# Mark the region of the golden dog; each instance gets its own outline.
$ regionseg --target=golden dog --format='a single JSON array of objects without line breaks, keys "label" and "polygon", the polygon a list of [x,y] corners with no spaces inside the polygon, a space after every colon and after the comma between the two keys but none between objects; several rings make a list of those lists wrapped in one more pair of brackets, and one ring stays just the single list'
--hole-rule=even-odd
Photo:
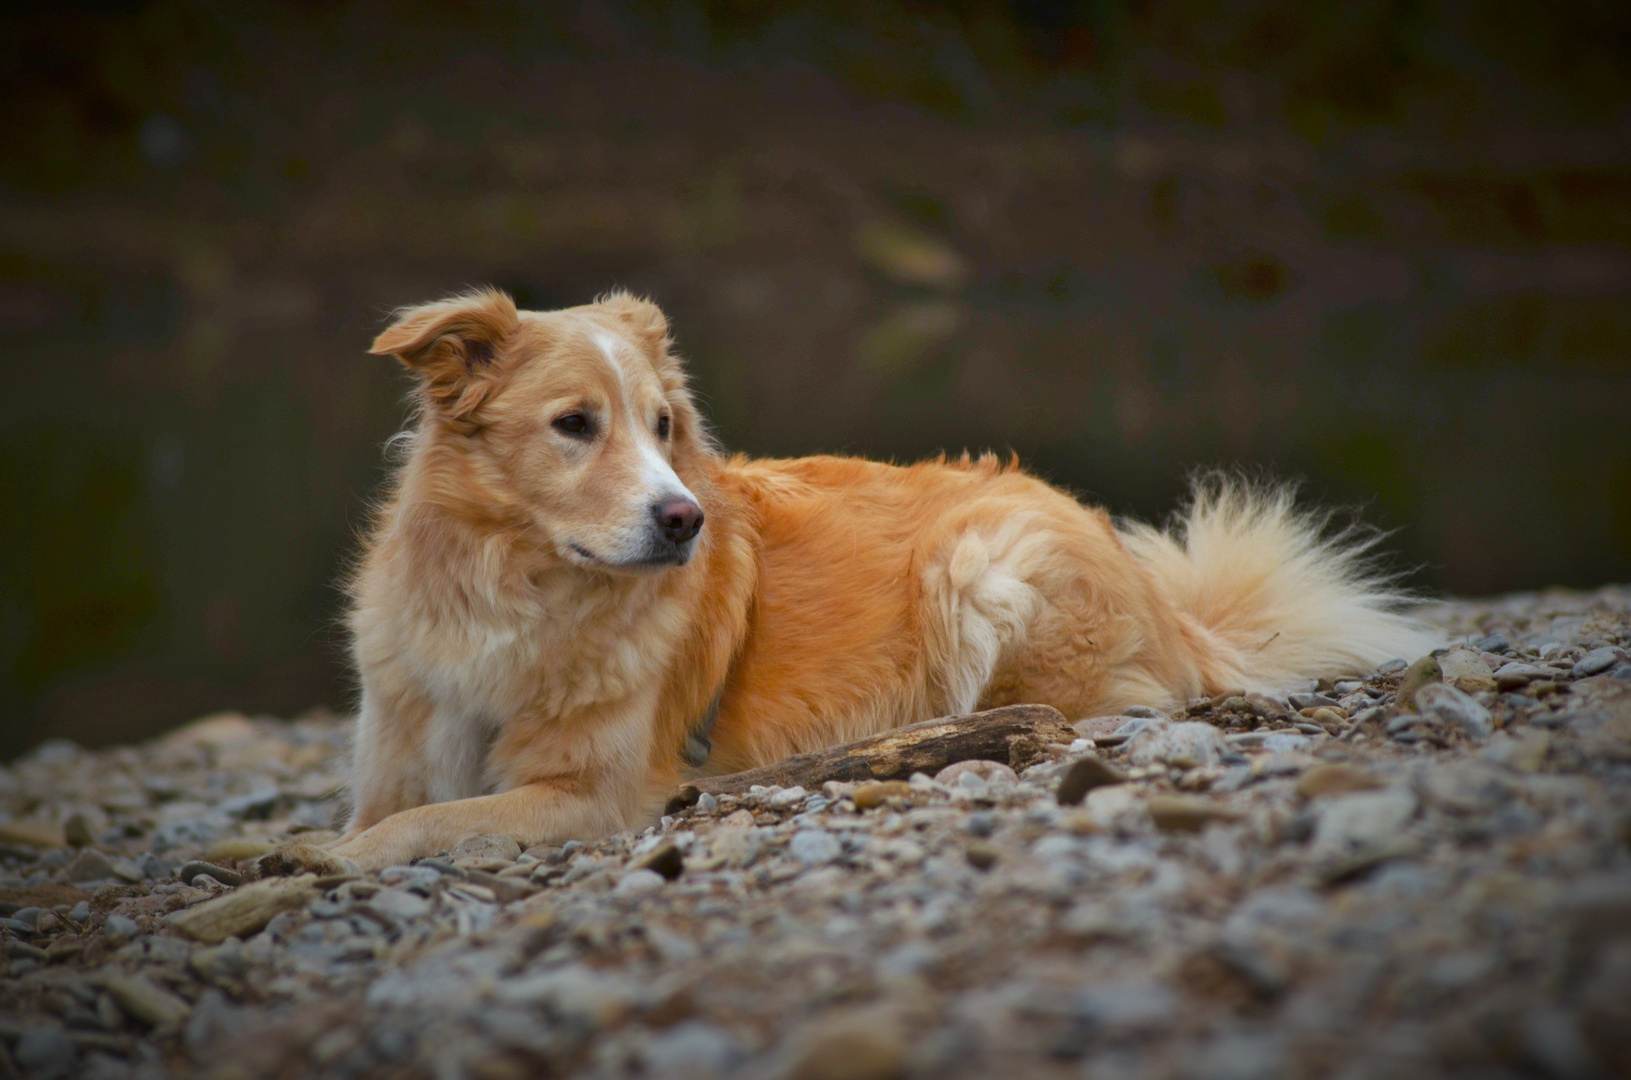
[{"label": "golden dog", "polygon": [[330,855],[369,868],[410,861],[480,833],[507,833],[527,844],[587,838],[647,824],[711,736],[707,772],[736,771],[929,718],[1019,702],[1047,702],[1074,719],[1239,687],[1271,691],[1424,651],[1430,640],[1396,610],[1402,597],[1366,569],[1364,538],[1321,539],[1321,520],[1294,511],[1288,492],[1217,480],[1204,485],[1172,532],[1122,524],[992,456],[901,467],[835,456],[766,461],[724,456],[706,432],[659,308],[621,292],[567,311],[523,312],[502,292],[483,291],[407,310],[372,344],[417,374],[418,418],[404,434],[404,460],[373,526],[352,589],[350,623],[362,693],[355,748],[355,816]]}]

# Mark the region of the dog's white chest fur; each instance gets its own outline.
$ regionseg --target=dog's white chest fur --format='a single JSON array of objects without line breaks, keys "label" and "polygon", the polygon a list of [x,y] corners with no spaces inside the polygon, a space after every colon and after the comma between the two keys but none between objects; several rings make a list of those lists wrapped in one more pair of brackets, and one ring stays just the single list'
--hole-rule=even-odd
[{"label": "dog's white chest fur", "polygon": [[421,619],[405,633],[401,651],[435,708],[424,733],[427,790],[433,802],[486,794],[497,786],[487,762],[492,743],[504,721],[521,712],[550,722],[583,710],[608,710],[637,697],[646,698],[654,677],[668,664],[675,636],[670,625],[684,614],[659,602],[632,604],[601,586],[584,587],[579,580],[545,584],[532,593],[463,613],[463,618],[436,617]]}]

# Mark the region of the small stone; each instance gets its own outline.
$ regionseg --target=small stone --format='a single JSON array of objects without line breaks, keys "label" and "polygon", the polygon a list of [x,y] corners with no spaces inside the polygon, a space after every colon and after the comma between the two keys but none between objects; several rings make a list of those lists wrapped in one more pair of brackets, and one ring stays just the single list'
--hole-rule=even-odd
[{"label": "small stone", "polygon": [[785,1073],[790,1080],[899,1080],[907,1074],[909,1065],[908,1048],[899,1018],[887,1010],[858,1008],[824,1016],[811,1022],[794,1036],[789,1052],[790,1066]]},{"label": "small stone", "polygon": [[1602,673],[1613,667],[1620,659],[1619,653],[1613,648],[1604,647],[1591,650],[1574,663],[1572,673],[1575,678],[1583,678]]},{"label": "small stone", "polygon": [[1356,793],[1335,798],[1322,805],[1316,826],[1314,844],[1322,852],[1344,854],[1354,847],[1372,846],[1395,839],[1407,826],[1417,811],[1418,801],[1413,792],[1404,788],[1390,788],[1382,790]]},{"label": "small stone", "polygon": [[1011,767],[1001,762],[982,760],[969,760],[951,764],[938,772],[934,778],[936,783],[955,788],[965,776],[971,776],[984,783],[1005,786],[1017,785],[1018,777]]},{"label": "small stone", "polygon": [[1271,732],[1264,737],[1260,745],[1262,749],[1274,754],[1293,753],[1300,753],[1309,749],[1313,745],[1310,737],[1299,732]]},{"label": "small stone", "polygon": [[1056,789],[1056,800],[1063,805],[1079,805],[1090,790],[1100,787],[1124,783],[1128,780],[1122,772],[1099,758],[1090,756],[1081,758],[1071,764]]},{"label": "small stone", "polygon": [[117,876],[107,856],[93,849],[83,849],[62,870],[63,878],[69,882],[80,883],[108,879]]},{"label": "small stone", "polygon": [[1544,765],[1550,753],[1553,739],[1551,733],[1542,729],[1532,729],[1520,738],[1514,738],[1504,733],[1498,733],[1485,752],[1486,759],[1515,771],[1529,773],[1538,772]]},{"label": "small stone", "polygon": [[978,811],[969,815],[965,827],[968,833],[973,836],[983,838],[991,836],[996,829],[997,819],[993,814],[983,811]]},{"label": "small stone", "polygon": [[1378,669],[1379,673],[1384,674],[1391,674],[1403,671],[1408,668],[1407,662],[1402,658],[1393,658],[1380,665]]},{"label": "small stone", "polygon": [[127,882],[134,883],[142,881],[146,876],[142,868],[129,860],[115,857],[109,860],[111,868],[115,876]]},{"label": "small stone", "polygon": [[368,900],[368,906],[398,922],[406,922],[428,914],[432,908],[432,903],[428,898],[406,888],[393,887],[382,890]]},{"label": "small stone", "polygon": [[1191,721],[1165,724],[1139,731],[1127,743],[1127,756],[1132,765],[1170,764],[1189,767],[1218,764],[1228,749],[1218,729],[1207,723]]},{"label": "small stone", "polygon": [[450,852],[452,859],[488,859],[514,862],[522,852],[521,846],[513,837],[502,834],[487,834],[464,838]]},{"label": "small stone", "polygon": [[175,1028],[185,1021],[191,1007],[186,1001],[158,986],[143,975],[117,975],[106,977],[104,987],[121,1008],[134,1019],[155,1028]]},{"label": "small stone", "polygon": [[1164,831],[1198,832],[1211,822],[1233,820],[1240,816],[1238,812],[1220,803],[1192,797],[1158,795],[1149,799],[1145,805],[1156,826]]},{"label": "small stone", "polygon": [[740,1060],[742,1051],[735,1037],[728,1031],[699,1020],[686,1020],[650,1038],[640,1052],[645,1075],[663,1077],[667,1080],[703,1080],[729,1074]]},{"label": "small stone", "polygon": [[1338,705],[1336,700],[1320,693],[1295,693],[1290,695],[1288,700],[1293,708],[1300,712],[1305,710],[1321,708],[1332,708]]},{"label": "small stone", "polygon": [[314,875],[288,878],[276,878],[251,883],[235,891],[171,915],[168,920],[170,925],[184,935],[198,941],[213,944],[234,936],[243,938],[260,930],[277,914],[300,907],[317,895]]},{"label": "small stone", "polygon": [[379,879],[380,884],[387,887],[398,886],[429,896],[442,880],[444,875],[436,867],[422,863],[416,865],[387,867],[380,872]]},{"label": "small stone", "polygon": [[838,840],[826,831],[817,829],[804,829],[795,833],[789,845],[789,853],[808,868],[828,863],[838,858],[842,849]]},{"label": "small stone", "polygon": [[1521,688],[1536,680],[1551,678],[1554,673],[1551,669],[1532,664],[1515,661],[1504,665],[1493,673],[1498,689],[1505,691]]},{"label": "small stone", "polygon": [[980,871],[988,870],[1000,859],[1001,849],[996,845],[988,842],[976,840],[969,843],[965,849],[965,856],[969,865]]},{"label": "small stone", "polygon": [[1339,708],[1321,707],[1313,710],[1309,718],[1313,724],[1317,725],[1327,733],[1335,734],[1346,728],[1346,719]]},{"label": "small stone", "polygon": [[1438,658],[1444,682],[1470,694],[1495,689],[1495,683],[1492,670],[1475,651],[1464,648],[1454,648],[1444,653]]},{"label": "small stone", "polygon": [[1483,652],[1494,653],[1503,653],[1510,649],[1510,642],[1502,635],[1497,633],[1485,637],[1474,643],[1474,647]]},{"label": "small stone", "polygon": [[768,804],[771,808],[782,809],[798,806],[809,795],[805,788],[795,785],[775,792],[768,800]]},{"label": "small stone", "polygon": [[140,931],[140,927],[136,920],[124,915],[112,914],[106,918],[104,925],[104,932],[111,936],[127,938],[135,937]]},{"label": "small stone", "polygon": [[1378,777],[1361,769],[1341,764],[1322,764],[1300,775],[1295,789],[1306,799],[1310,800],[1381,788],[1385,785]]},{"label": "small stone", "polygon": [[660,890],[666,883],[666,879],[654,870],[644,869],[636,869],[625,873],[614,889],[614,894],[625,896],[648,894]]},{"label": "small stone", "polygon": [[874,781],[863,783],[857,786],[852,796],[856,806],[862,810],[871,809],[881,805],[890,798],[905,798],[910,796],[912,790],[909,782],[894,780],[889,781]]},{"label": "small stone", "polygon": [[203,861],[193,861],[183,865],[177,873],[177,877],[185,884],[192,884],[200,875],[206,875],[227,886],[236,887],[242,884],[243,876],[235,871]]},{"label": "small stone", "polygon": [[716,811],[718,806],[718,799],[711,793],[705,792],[700,795],[696,804],[696,810],[701,813],[705,813],[710,814]]},{"label": "small stone", "polygon": [[1487,738],[1494,729],[1490,711],[1459,689],[1448,684],[1424,686],[1416,694],[1416,707],[1422,714],[1434,714],[1447,723],[1458,726],[1474,737],[1480,739]]},{"label": "small stone", "polygon": [[632,860],[629,865],[631,870],[652,870],[670,882],[680,877],[684,870],[684,860],[680,847],[672,840],[665,840],[650,851]]},{"label": "small stone", "polygon": [[17,1063],[30,1074],[49,1080],[63,1077],[73,1071],[78,1059],[78,1053],[70,1036],[58,1026],[40,1026],[28,1027],[17,1039],[14,1054]]},{"label": "small stone", "polygon": [[95,832],[87,815],[82,812],[75,812],[65,819],[63,823],[63,829],[64,837],[68,844],[75,847],[87,847],[95,841]]},{"label": "small stone", "polygon": [[1396,703],[1403,709],[1414,709],[1416,694],[1422,687],[1442,682],[1442,671],[1436,657],[1428,656],[1416,661],[1405,670],[1396,692]]},{"label": "small stone", "polygon": [[59,823],[33,819],[15,819],[0,824],[0,843],[36,848],[51,848],[64,846],[67,842],[63,826]]}]

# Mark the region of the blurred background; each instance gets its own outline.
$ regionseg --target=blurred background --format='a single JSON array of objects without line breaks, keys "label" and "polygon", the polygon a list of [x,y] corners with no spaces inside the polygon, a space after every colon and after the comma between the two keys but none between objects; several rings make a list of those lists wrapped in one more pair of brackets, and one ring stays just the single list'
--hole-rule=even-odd
[{"label": "blurred background", "polygon": [[382,470],[380,445],[404,420],[405,377],[364,349],[392,307],[491,282],[536,309],[581,303],[618,284],[663,303],[719,432],[730,447],[765,455],[836,451],[909,458],[966,446],[1016,449],[1037,471],[1125,514],[1170,512],[1191,466],[1234,462],[1302,479],[1311,498],[1362,506],[1428,590],[1458,594],[1631,580],[1631,13],[1624,0],[1360,0],[1333,6],[1282,0],[863,2],[589,0],[560,4],[164,0],[13,8],[0,27],[0,629],[0,757],[52,736],[92,745],[139,738],[219,707],[285,714],[349,704],[338,583]]}]

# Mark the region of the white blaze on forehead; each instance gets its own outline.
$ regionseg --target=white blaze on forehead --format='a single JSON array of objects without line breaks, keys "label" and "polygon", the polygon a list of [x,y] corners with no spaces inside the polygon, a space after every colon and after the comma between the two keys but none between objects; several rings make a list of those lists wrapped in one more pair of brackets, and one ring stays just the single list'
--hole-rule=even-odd
[{"label": "white blaze on forehead", "polygon": [[593,339],[613,371],[620,387],[626,394],[627,388],[623,366],[619,358],[619,347],[621,343],[616,336],[604,331],[598,331],[593,334]]},{"label": "white blaze on forehead", "polygon": [[654,434],[646,429],[645,421],[637,412],[628,392],[628,384],[622,358],[628,346],[614,335],[604,331],[597,331],[592,337],[615,374],[630,414],[634,422],[632,428],[641,459],[640,482],[649,499],[667,501],[677,498],[684,498],[696,503],[695,496],[681,481],[661,452]]}]

